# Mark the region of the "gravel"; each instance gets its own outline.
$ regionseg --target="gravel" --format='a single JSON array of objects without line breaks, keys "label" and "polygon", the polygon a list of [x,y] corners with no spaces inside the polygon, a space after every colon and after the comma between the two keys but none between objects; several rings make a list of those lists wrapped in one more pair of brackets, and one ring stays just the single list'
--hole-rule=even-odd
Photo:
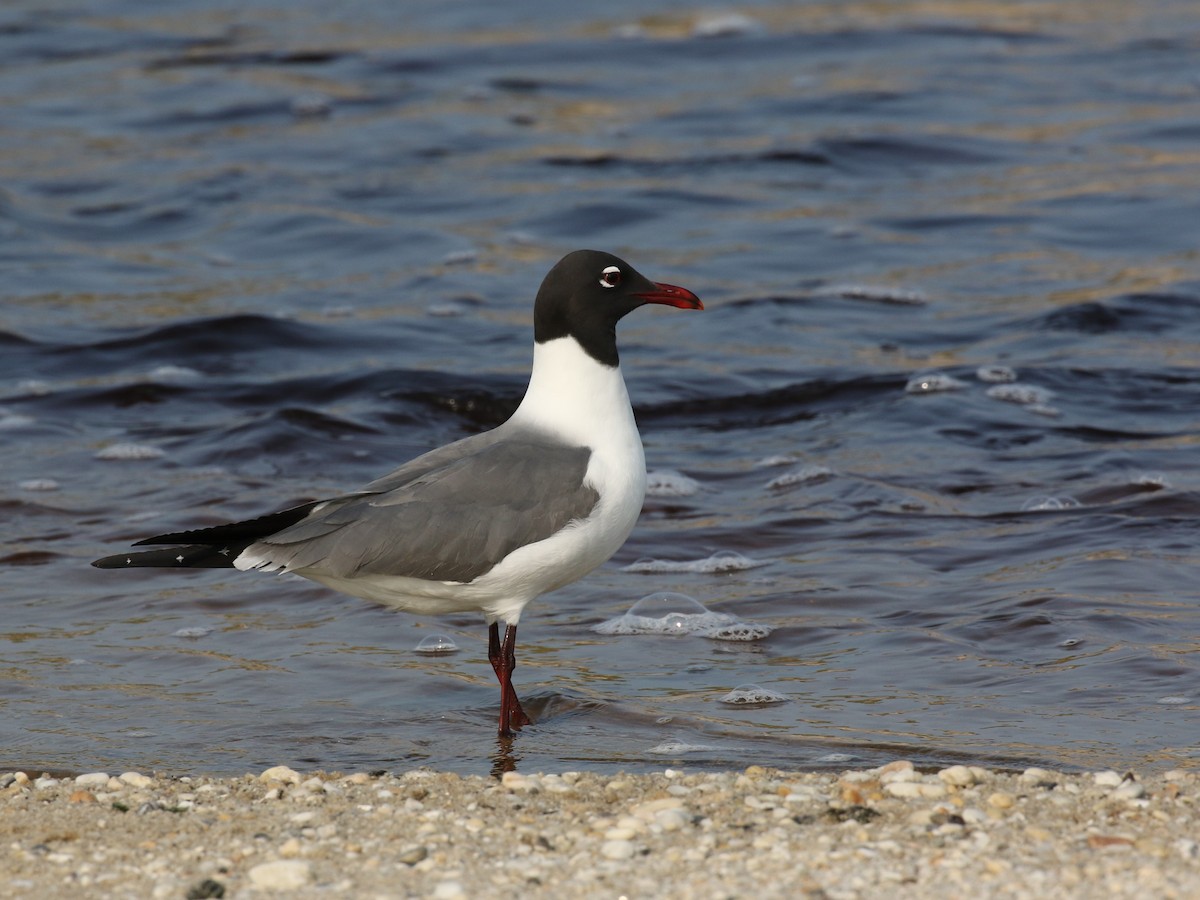
[{"label": "gravel", "polygon": [[507,773],[500,779],[416,770],[391,774],[299,772],[285,765],[234,778],[93,772],[66,779],[33,772],[0,772],[0,896],[48,898],[112,897],[182,898],[235,897],[695,897],[935,898],[1200,897],[1200,776],[1177,770],[1142,780],[1132,773],[1000,772],[964,765],[926,772],[901,759],[878,768],[837,773],[784,772],[753,766],[741,772],[712,773],[670,769],[651,775],[545,774]]}]

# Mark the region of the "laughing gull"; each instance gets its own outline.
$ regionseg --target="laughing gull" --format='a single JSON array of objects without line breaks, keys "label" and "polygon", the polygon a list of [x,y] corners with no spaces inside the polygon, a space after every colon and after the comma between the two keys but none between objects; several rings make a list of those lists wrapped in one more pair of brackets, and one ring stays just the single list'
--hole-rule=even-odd
[{"label": "laughing gull", "polygon": [[685,309],[704,309],[700,299],[684,288],[648,280],[622,259],[605,252],[578,250],[567,255],[548,272],[535,298],[533,368],[525,396],[513,416],[496,428],[428,452],[352,493],[306,504],[247,521],[150,537],[134,545],[175,545],[168,548],[119,554],[92,563],[103,569],[134,567],[234,568],[298,574],[347,594],[425,616],[479,610],[489,624],[489,658],[501,688],[499,730],[502,736],[530,723],[512,686],[517,626],[524,607],[537,596],[574,582],[611,557],[627,539],[642,508],[646,483],[643,449],[620,368],[615,333],[617,321],[645,303]]}]

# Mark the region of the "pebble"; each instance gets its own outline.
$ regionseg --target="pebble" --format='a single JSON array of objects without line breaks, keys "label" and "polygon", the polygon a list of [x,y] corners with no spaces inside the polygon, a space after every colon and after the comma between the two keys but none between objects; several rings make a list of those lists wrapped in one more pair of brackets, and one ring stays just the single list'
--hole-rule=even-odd
[{"label": "pebble", "polygon": [[940,783],[936,783],[909,781],[901,781],[885,784],[885,791],[892,796],[912,799],[917,798],[936,799],[946,795],[946,787]]},{"label": "pebble", "polygon": [[636,849],[634,844],[629,839],[611,839],[605,841],[601,848],[601,853],[605,858],[613,860],[624,860],[632,858]]},{"label": "pebble", "polygon": [[131,771],[121,774],[118,778],[119,782],[130,787],[141,789],[145,789],[151,787],[154,783],[154,779],[140,773]]},{"label": "pebble", "polygon": [[995,809],[1004,810],[1012,808],[1015,804],[1015,797],[1010,793],[999,791],[990,794],[987,799],[988,804]]},{"label": "pebble", "polygon": [[405,865],[412,866],[426,859],[428,855],[428,849],[423,845],[414,845],[401,850],[397,855],[397,862],[401,863]]},{"label": "pebble", "polygon": [[278,860],[257,865],[251,868],[247,874],[251,883],[261,889],[278,891],[298,889],[307,885],[312,879],[311,865],[308,861],[292,860]]},{"label": "pebble", "polygon": [[268,782],[275,781],[293,785],[301,783],[302,779],[298,772],[283,764],[266,769],[259,777],[259,781]]},{"label": "pebble", "polygon": [[945,784],[957,787],[967,787],[976,784],[979,780],[974,772],[970,767],[963,765],[956,765],[938,771],[938,776]]}]

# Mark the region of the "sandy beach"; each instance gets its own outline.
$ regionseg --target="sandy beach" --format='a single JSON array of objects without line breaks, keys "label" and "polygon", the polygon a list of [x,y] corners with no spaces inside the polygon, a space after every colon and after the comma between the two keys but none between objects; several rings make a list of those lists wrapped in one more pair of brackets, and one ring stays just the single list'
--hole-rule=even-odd
[{"label": "sandy beach", "polygon": [[961,765],[926,773],[899,759],[880,768],[832,773],[784,772],[753,766],[744,771],[712,773],[672,769],[649,775],[506,774],[500,779],[417,770],[389,773],[299,772],[283,765],[232,779],[100,772],[60,778],[21,772],[0,773],[0,896],[39,898],[122,897],[179,898],[277,896],[302,897],[670,897],[674,898],[857,897],[1200,897],[1200,777],[1184,770],[1146,778],[1112,771],[1065,774],[1037,768],[1010,774]]}]

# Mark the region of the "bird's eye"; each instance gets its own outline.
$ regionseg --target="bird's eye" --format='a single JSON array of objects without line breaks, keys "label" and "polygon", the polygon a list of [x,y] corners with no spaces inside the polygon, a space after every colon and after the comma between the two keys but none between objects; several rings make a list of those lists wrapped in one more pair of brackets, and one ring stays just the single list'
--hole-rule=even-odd
[{"label": "bird's eye", "polygon": [[605,288],[614,288],[620,285],[622,280],[622,274],[620,269],[616,266],[608,266],[602,270],[599,280],[600,285]]}]

